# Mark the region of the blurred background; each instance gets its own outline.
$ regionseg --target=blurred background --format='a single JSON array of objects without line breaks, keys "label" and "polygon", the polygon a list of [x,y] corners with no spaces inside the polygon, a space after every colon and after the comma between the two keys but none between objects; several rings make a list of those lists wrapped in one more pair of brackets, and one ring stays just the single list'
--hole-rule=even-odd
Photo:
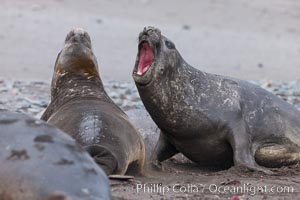
[{"label": "blurred background", "polygon": [[0,78],[16,80],[42,80],[50,82],[56,57],[63,45],[65,37],[70,29],[74,27],[81,27],[87,30],[91,36],[93,48],[99,64],[102,80],[131,81],[131,74],[137,51],[137,36],[144,26],[155,26],[162,30],[163,34],[175,42],[177,48],[188,63],[197,68],[207,72],[236,77],[248,80],[295,80],[300,78],[300,0],[171,0],[25,0],[0,0],[0,71]]}]

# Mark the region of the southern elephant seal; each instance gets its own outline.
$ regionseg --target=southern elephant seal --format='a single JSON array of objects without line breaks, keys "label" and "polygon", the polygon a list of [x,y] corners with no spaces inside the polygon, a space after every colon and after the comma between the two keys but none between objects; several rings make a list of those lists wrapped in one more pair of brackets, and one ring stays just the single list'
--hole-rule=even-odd
[{"label": "southern elephant seal", "polygon": [[129,120],[128,116],[112,101],[105,91],[99,75],[97,62],[92,50],[90,36],[82,29],[77,28],[70,31],[66,38],[64,46],[57,58],[52,81],[51,102],[42,117],[42,119],[58,127],[71,136],[90,153],[95,160],[104,170],[108,174],[138,174],[142,172],[145,158],[145,149],[142,137]]},{"label": "southern elephant seal", "polygon": [[298,163],[300,159],[300,112],[291,105],[276,96],[257,86],[243,80],[206,73],[196,69],[188,64],[177,51],[173,42],[161,34],[161,30],[151,27],[143,29],[139,36],[138,53],[136,62],[133,72],[133,76],[141,98],[148,112],[161,131],[159,140],[153,154],[153,162],[166,160],[178,152],[182,153],[191,160],[201,165],[214,166],[223,166],[227,168],[233,165],[237,167],[244,168],[254,171],[262,171],[271,175],[272,171],[263,167],[278,167]]},{"label": "southern elephant seal", "polygon": [[59,199],[63,200],[78,199],[97,200],[110,199],[110,188],[107,176],[101,168],[97,165],[86,151],[76,144],[75,140],[55,127],[44,122],[27,116],[22,114],[5,111],[0,111],[0,200],[54,200]]}]

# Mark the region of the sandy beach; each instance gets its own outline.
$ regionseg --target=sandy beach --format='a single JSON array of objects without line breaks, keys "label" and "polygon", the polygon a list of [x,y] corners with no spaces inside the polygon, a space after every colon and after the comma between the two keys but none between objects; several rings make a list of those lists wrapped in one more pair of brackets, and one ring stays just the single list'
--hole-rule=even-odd
[{"label": "sandy beach", "polygon": [[0,13],[0,50],[1,70],[0,77],[8,79],[21,80],[45,80],[49,82],[52,76],[53,67],[57,54],[63,45],[64,39],[69,30],[74,27],[83,27],[90,33],[94,50],[99,62],[101,75],[104,80],[127,81],[132,81],[131,74],[137,51],[137,36],[144,26],[152,25],[160,28],[165,35],[175,42],[177,48],[188,63],[204,71],[219,74],[250,80],[283,80],[287,81],[299,79],[300,73],[300,2],[295,0],[267,0],[263,1],[231,0],[224,1],[212,0],[197,1],[171,0],[91,0],[87,1],[73,0],[53,0],[49,1],[31,0],[26,1],[18,0],[1,0]]},{"label": "sandy beach", "polygon": [[[294,0],[184,0],[59,0],[0,0],[0,62],[0,108],[23,113],[40,118],[50,100],[50,83],[52,76],[54,63],[69,30],[74,27],[81,27],[87,30],[91,37],[94,51],[97,57],[101,76],[108,94],[116,104],[124,110],[142,135],[148,150],[148,158],[158,138],[159,130],[145,109],[131,77],[137,51],[137,37],[142,28],[149,25],[160,28],[163,34],[172,40],[185,60],[193,66],[204,71],[249,80],[290,103],[300,110],[300,1]],[[300,164],[273,169],[275,175],[267,175],[257,172],[238,171],[234,167],[223,171],[201,168],[180,154],[162,163],[163,171],[149,173],[131,180],[110,180],[112,199],[218,199],[235,200],[252,199],[257,200],[266,199],[279,200],[300,198]],[[147,190],[157,185],[169,191]],[[233,189],[244,188],[240,191],[222,192],[225,187]],[[194,184],[199,190],[183,190]]]}]

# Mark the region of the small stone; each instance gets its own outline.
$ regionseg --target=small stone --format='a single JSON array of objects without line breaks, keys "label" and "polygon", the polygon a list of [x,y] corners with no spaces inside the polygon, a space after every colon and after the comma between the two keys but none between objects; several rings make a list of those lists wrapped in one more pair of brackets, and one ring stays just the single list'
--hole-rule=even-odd
[{"label": "small stone", "polygon": [[181,27],[185,30],[190,30],[192,28],[188,25],[184,25]]},{"label": "small stone", "polygon": [[257,67],[258,65],[258,68],[263,68],[265,66],[261,63],[258,63]]},{"label": "small stone", "polygon": [[126,95],[131,95],[132,93],[130,89],[127,89],[125,92]]},{"label": "small stone", "polygon": [[122,100],[126,99],[126,95],[122,94],[121,95],[120,93],[119,98]]},{"label": "small stone", "polygon": [[271,88],[273,86],[272,83],[273,82],[267,82],[261,87],[267,88]]},{"label": "small stone", "polygon": [[96,19],[96,23],[101,24],[103,22],[102,19]]}]

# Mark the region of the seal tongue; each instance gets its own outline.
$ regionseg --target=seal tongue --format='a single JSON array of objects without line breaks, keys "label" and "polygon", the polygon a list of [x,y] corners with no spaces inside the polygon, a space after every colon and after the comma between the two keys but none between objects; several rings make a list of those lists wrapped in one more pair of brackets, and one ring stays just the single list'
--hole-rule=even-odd
[{"label": "seal tongue", "polygon": [[149,69],[153,59],[153,53],[150,46],[148,42],[144,42],[143,44],[142,42],[142,46],[140,50],[139,57],[139,61],[137,73],[139,75],[141,75]]}]

